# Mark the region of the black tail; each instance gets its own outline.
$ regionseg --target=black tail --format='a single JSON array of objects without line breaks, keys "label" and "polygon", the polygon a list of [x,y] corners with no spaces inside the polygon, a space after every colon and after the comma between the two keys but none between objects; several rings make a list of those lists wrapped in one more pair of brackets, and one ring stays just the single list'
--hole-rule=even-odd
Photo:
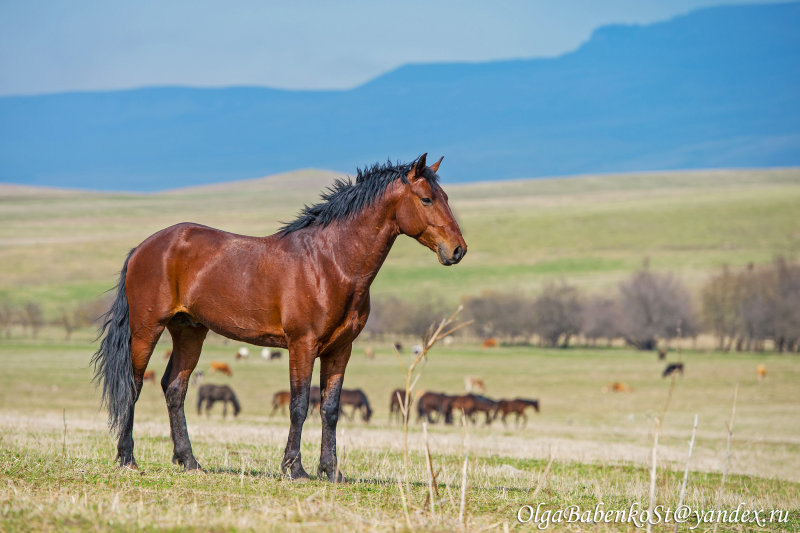
[{"label": "black tail", "polygon": [[131,356],[131,333],[129,321],[129,311],[125,284],[128,262],[134,250],[131,250],[120,273],[120,279],[116,289],[116,295],[111,307],[103,316],[104,323],[100,330],[98,338],[102,337],[100,347],[91,360],[95,370],[94,382],[103,384],[102,403],[107,406],[109,413],[109,426],[111,431],[120,434],[127,424],[130,413],[136,399],[136,393]]}]

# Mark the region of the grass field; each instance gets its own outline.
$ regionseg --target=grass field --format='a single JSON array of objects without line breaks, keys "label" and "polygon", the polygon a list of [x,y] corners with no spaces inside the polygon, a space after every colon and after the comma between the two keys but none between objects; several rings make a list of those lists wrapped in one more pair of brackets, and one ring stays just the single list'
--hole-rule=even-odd
[{"label": "grass field", "polygon": [[[233,364],[234,377],[208,377],[208,381],[232,384],[244,407],[239,418],[222,420],[219,405],[208,419],[195,413],[196,388],[191,387],[187,398],[187,419],[196,455],[208,472],[204,475],[186,475],[170,464],[171,444],[164,400],[160,389],[147,382],[137,407],[135,439],[141,474],[114,469],[115,444],[105,429],[105,413],[98,410],[98,393],[89,382],[91,346],[87,342],[49,343],[20,342],[0,344],[0,531],[71,531],[152,529],[221,531],[346,530],[358,531],[411,529],[435,531],[460,529],[458,514],[463,456],[461,428],[432,424],[428,432],[433,463],[439,474],[440,506],[432,513],[425,502],[428,489],[421,428],[412,422],[410,438],[412,484],[407,523],[398,482],[403,480],[402,430],[387,422],[389,391],[402,384],[404,375],[399,361],[386,346],[378,345],[376,360],[367,360],[359,343],[349,366],[345,386],[365,389],[376,411],[371,423],[340,421],[338,438],[341,468],[352,482],[339,487],[315,480],[300,486],[280,477],[279,465],[289,423],[285,415],[270,416],[272,393],[287,388],[288,361],[233,360],[236,346],[211,338],[198,367],[206,369],[212,358]],[[600,501],[606,510],[648,505],[653,419],[665,407],[671,380],[659,378],[663,364],[651,355],[623,349],[548,350],[526,347],[505,347],[489,350],[460,344],[433,349],[417,388],[461,392],[465,375],[482,375],[491,397],[539,397],[543,410],[525,428],[469,426],[466,508],[467,530],[535,530],[535,524],[518,524],[517,511],[525,504],[554,510],[574,504],[593,511]],[[800,527],[800,431],[798,423],[800,364],[794,357],[685,352],[686,376],[677,379],[657,451],[656,501],[663,505],[676,506],[694,413],[700,417],[686,500],[692,509],[745,508],[789,510],[788,523],[772,523],[766,529],[792,531]],[[302,448],[306,469],[315,473],[319,450],[319,419],[308,418]],[[735,383],[739,384],[729,475],[721,496],[719,490],[726,457],[727,429]],[[571,530],[635,530],[634,524],[571,524]],[[635,389],[629,393],[603,393],[600,388],[611,381],[623,381]],[[161,345],[150,365],[159,375],[165,365]],[[754,366],[767,364],[768,378],[758,383]],[[741,525],[721,524],[720,531],[740,531]]]},{"label": "grass field", "polygon": [[[445,185],[469,246],[467,258],[455,268],[441,268],[432,253],[406,237],[399,239],[373,285],[374,295],[394,294],[406,298],[437,298],[451,304],[487,289],[533,292],[548,280],[563,279],[592,291],[609,291],[647,258],[654,269],[673,271],[695,289],[716,266],[768,262],[777,254],[796,256],[800,250],[800,221],[796,207],[800,202],[800,168],[583,177],[464,185]],[[305,171],[262,179],[151,195],[106,194],[0,186],[0,298],[19,304],[30,299],[41,303],[49,316],[80,301],[94,299],[113,284],[127,251],[157,230],[177,222],[195,221],[239,233],[265,235],[277,230],[281,221],[291,220],[303,204],[316,201],[321,190],[332,181],[333,174],[319,171]]]},{"label": "grass field", "polygon": [[[694,511],[744,508],[789,511],[787,522],[767,524],[763,530],[800,530],[800,360],[793,356],[718,353],[684,348],[685,376],[672,382],[659,376],[664,364],[652,355],[622,348],[550,350],[524,346],[482,349],[467,338],[433,349],[416,389],[462,392],[466,375],[483,377],[489,397],[536,397],[543,407],[524,428],[469,426],[464,526],[458,517],[465,446],[460,426],[431,425],[427,431],[439,495],[436,510],[430,510],[422,428],[411,423],[410,494],[399,489],[404,478],[402,429],[387,421],[389,392],[403,383],[404,369],[387,345],[376,343],[377,358],[365,359],[366,340],[358,340],[344,386],[364,388],[376,411],[371,423],[340,421],[338,435],[340,466],[351,483],[336,486],[316,480],[297,485],[279,476],[279,466],[288,430],[288,417],[270,414],[272,394],[288,387],[288,361],[233,360],[237,345],[211,335],[198,367],[207,371],[211,359],[232,363],[234,377],[210,376],[207,381],[232,384],[243,403],[240,417],[222,421],[218,405],[210,418],[197,416],[195,387],[187,395],[187,418],[196,456],[207,474],[186,476],[170,463],[172,449],[164,399],[159,387],[146,383],[137,407],[135,435],[140,474],[115,469],[114,450],[88,364],[95,347],[92,330],[78,330],[67,343],[58,327],[50,326],[33,342],[18,328],[0,342],[0,531],[260,531],[535,530],[543,524],[517,523],[519,508],[541,504],[552,513],[569,505],[619,511],[648,506],[655,418],[665,413],[657,448],[656,504],[676,506],[695,413],[700,417],[685,501]],[[546,281],[564,279],[589,292],[611,291],[647,257],[653,269],[673,271],[695,291],[717,266],[769,262],[776,253],[796,257],[800,251],[800,168],[586,177],[446,186],[470,251],[459,266],[443,269],[430,252],[409,239],[399,238],[373,286],[373,294],[455,302],[488,289],[533,293]],[[332,173],[309,170],[263,179],[149,195],[48,190],[0,185],[0,303],[40,302],[49,320],[80,303],[96,299],[112,286],[128,250],[159,229],[187,219],[244,234],[271,234],[332,181]],[[318,418],[306,421],[302,452],[306,470],[316,472],[321,431]],[[550,531],[639,531],[631,522],[604,524],[551,524]],[[720,491],[727,461],[728,427],[736,384],[738,391],[729,473]],[[149,367],[163,373],[166,337],[156,350]],[[630,393],[603,393],[602,387],[618,380],[634,388]],[[727,523],[719,531],[750,531],[756,525]],[[755,368],[760,363],[767,366],[767,380],[757,382]]]}]

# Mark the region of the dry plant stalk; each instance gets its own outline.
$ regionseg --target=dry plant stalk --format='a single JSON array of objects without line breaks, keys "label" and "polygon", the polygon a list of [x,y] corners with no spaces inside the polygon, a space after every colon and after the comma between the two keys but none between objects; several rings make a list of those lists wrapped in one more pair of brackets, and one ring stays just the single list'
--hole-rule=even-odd
[{"label": "dry plant stalk", "polygon": [[464,460],[462,470],[462,475],[460,495],[459,520],[463,527],[465,524],[465,518],[464,514],[466,493],[467,471],[469,451],[468,446],[469,442],[468,437],[466,419],[465,413],[462,411],[463,444],[464,450]]},{"label": "dry plant stalk", "polygon": [[549,478],[549,474],[554,460],[555,455],[553,453],[551,447],[549,460],[544,471],[540,476],[537,482],[537,486],[532,495],[530,500],[536,501],[536,498],[543,487],[547,482]]},{"label": "dry plant stalk", "polygon": [[[401,410],[403,414],[404,456],[404,472],[405,476],[406,492],[410,494],[409,469],[408,435],[409,413],[409,405],[411,392],[422,374],[415,375],[416,368],[426,357],[428,352],[435,344],[440,339],[448,336],[472,323],[472,321],[464,322],[456,324],[456,318],[464,307],[460,305],[450,317],[441,320],[434,331],[432,325],[428,333],[423,337],[422,350],[417,356],[408,368],[406,373],[405,394],[405,398],[401,405]],[[396,354],[399,360],[400,358],[399,354],[396,350]]]},{"label": "dry plant stalk", "polygon": [[[657,458],[657,452],[658,442],[661,430],[661,417],[655,419],[654,441],[652,449],[652,464],[650,474],[649,504],[648,507],[648,516],[652,516],[655,505],[655,490],[656,480]],[[649,519],[646,528],[647,533],[650,533],[652,527]]]},{"label": "dry plant stalk", "polygon": [[[728,432],[726,456],[726,460],[720,486],[717,497],[717,502],[716,507],[719,508],[723,493],[730,464],[731,446],[734,425],[739,384],[737,382],[735,386],[731,416],[728,426]],[[713,531],[717,531],[719,522],[715,520]]]},{"label": "dry plant stalk", "polygon": [[[691,439],[689,443],[689,449],[680,494],[678,504],[676,509],[680,508],[683,504],[685,497],[690,465],[690,461],[693,451],[698,423],[698,415],[695,413]],[[677,533],[678,527],[678,522],[675,522],[673,533]]]},{"label": "dry plant stalk", "polygon": [[430,505],[430,510],[435,513],[435,504],[439,497],[435,472],[434,474],[428,441],[427,426],[426,422],[423,421],[422,425],[423,429],[424,440],[426,451],[426,463],[429,476],[428,478],[428,482]]}]

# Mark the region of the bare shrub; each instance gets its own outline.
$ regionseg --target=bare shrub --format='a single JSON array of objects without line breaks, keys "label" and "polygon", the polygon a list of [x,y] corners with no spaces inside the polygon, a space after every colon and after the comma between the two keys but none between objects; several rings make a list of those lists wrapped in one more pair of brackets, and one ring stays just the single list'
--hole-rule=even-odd
[{"label": "bare shrub", "polygon": [[800,265],[792,263],[779,256],[774,262],[776,288],[775,295],[774,324],[775,344],[776,350],[782,352],[786,350],[791,351],[800,350]]},{"label": "bare shrub", "polygon": [[44,324],[43,312],[41,307],[37,302],[29,301],[23,306],[20,317],[24,326],[30,329],[32,338],[36,339],[39,331]]},{"label": "bare shrub", "polygon": [[613,339],[622,337],[622,333],[620,328],[621,316],[618,302],[612,298],[606,297],[592,297],[583,305],[582,324],[581,331],[586,338],[588,340],[595,344],[600,339],[605,339],[610,346]]},{"label": "bare shrub", "polygon": [[697,324],[689,292],[679,280],[670,274],[658,274],[646,269],[641,269],[619,285],[620,293],[621,330],[627,342],[638,349],[647,350],[655,350],[659,339],[671,339],[676,337],[679,327],[684,336],[695,336],[698,330]]},{"label": "bare shrub", "polygon": [[533,302],[534,330],[548,345],[555,347],[561,342],[561,347],[567,347],[572,336],[580,332],[582,324],[582,304],[579,292],[576,288],[562,283],[556,284],[550,283],[545,286],[541,293]]},{"label": "bare shrub", "polygon": [[531,336],[534,330],[532,318],[533,308],[531,301],[520,295],[506,293],[486,292],[479,296],[466,298],[464,302],[465,315],[475,323],[474,330],[480,337],[502,337],[512,342],[521,339],[525,342]]},{"label": "bare shrub", "polygon": [[2,330],[6,338],[10,338],[11,334],[11,328],[13,324],[16,313],[13,307],[9,303],[3,302],[0,306],[0,330]]},{"label": "bare shrub", "polygon": [[426,333],[429,326],[444,314],[444,305],[438,300],[425,300],[417,302],[410,302],[393,296],[375,299],[371,303],[371,308],[369,317],[364,329],[365,334],[379,338],[389,334],[402,335],[409,335],[420,337]]},{"label": "bare shrub", "polygon": [[743,296],[740,276],[732,272],[726,265],[720,273],[709,279],[703,287],[700,294],[701,306],[700,311],[703,324],[706,328],[718,337],[718,349],[728,351],[741,330],[742,326],[742,300]]}]

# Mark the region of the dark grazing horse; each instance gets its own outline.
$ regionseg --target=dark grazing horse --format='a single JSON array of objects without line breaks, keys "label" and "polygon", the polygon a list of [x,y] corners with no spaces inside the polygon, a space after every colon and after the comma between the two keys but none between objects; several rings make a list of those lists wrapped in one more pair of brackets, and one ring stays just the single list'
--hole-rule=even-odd
[{"label": "dark grazing horse", "polygon": [[292,479],[309,478],[301,463],[300,447],[303,424],[308,412],[310,383],[315,359],[320,358],[322,438],[318,474],[336,482],[336,437],[340,392],[353,343],[369,316],[369,289],[398,235],[407,234],[436,253],[442,265],[455,265],[468,249],[437,176],[441,160],[427,167],[425,154],[412,163],[376,165],[358,174],[354,181],[338,179],[322,196],[322,202],[303,208],[298,218],[273,235],[265,237],[243,236],[192,223],[177,224],[153,234],[130,252],[123,266],[112,306],[105,316],[100,347],[93,357],[95,380],[102,383],[102,400],[108,408],[110,429],[118,435],[117,456],[122,467],[136,468],[133,436],[134,408],[153,349],[165,328],[172,336],[173,350],[161,382],[166,399],[174,449],[173,462],[188,470],[201,468],[192,451],[185,420],[184,401],[190,376],[197,364],[208,330],[240,342],[268,347],[289,348],[290,428],[281,468]]},{"label": "dark grazing horse", "polygon": [[319,413],[322,400],[321,395],[321,389],[317,386],[311,386],[309,392],[309,413]]},{"label": "dark grazing horse", "polygon": [[198,388],[198,399],[197,406],[198,416],[202,411],[202,406],[205,402],[205,412],[207,416],[210,409],[216,401],[223,401],[223,419],[227,414],[227,405],[229,401],[232,404],[235,417],[239,414],[241,410],[240,404],[232,388],[226,385],[204,384]]},{"label": "dark grazing horse", "polygon": [[[391,423],[393,419],[399,420],[401,423],[403,420],[403,415],[402,413],[406,395],[405,390],[398,388],[391,392],[389,407],[389,422]],[[410,411],[412,402],[410,398],[408,407]]]},{"label": "dark grazing horse", "polygon": [[669,376],[674,373],[680,373],[681,376],[683,376],[684,369],[684,365],[681,361],[676,363],[672,363],[668,364],[662,374],[662,378],[665,378]]},{"label": "dark grazing horse", "polygon": [[446,418],[452,420],[452,411],[458,412],[463,411],[465,416],[474,424],[475,420],[474,415],[481,412],[485,414],[485,421],[486,425],[490,425],[497,405],[495,401],[484,396],[472,394],[453,396],[449,403]]},{"label": "dark grazing horse", "polygon": [[418,398],[417,403],[417,423],[424,417],[427,419],[428,423],[436,423],[441,417],[445,417],[445,423],[452,423],[450,416],[450,403],[453,397],[446,394],[427,391]]},{"label": "dark grazing horse", "polygon": [[[366,394],[360,389],[342,389],[340,395],[340,412],[346,416],[349,420],[353,421],[355,417],[356,412],[360,412],[364,422],[369,422],[373,412],[370,406]],[[349,415],[348,415],[344,408],[347,404],[353,408]]]},{"label": "dark grazing horse", "polygon": [[507,425],[506,418],[509,414],[515,414],[515,426],[518,425],[521,418],[523,428],[527,423],[527,416],[525,411],[528,407],[532,407],[537,413],[540,412],[539,401],[521,398],[517,398],[512,400],[504,399],[499,400],[493,415],[493,419],[497,418],[498,414],[502,413],[501,419],[504,425]]}]

